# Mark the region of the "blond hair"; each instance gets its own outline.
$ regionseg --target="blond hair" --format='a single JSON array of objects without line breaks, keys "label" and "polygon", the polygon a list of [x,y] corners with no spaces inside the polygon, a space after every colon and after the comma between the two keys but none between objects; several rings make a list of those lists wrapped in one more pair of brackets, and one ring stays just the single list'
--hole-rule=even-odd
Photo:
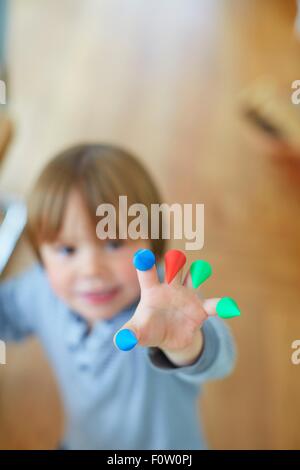
[{"label": "blond hair", "polygon": [[[28,218],[27,231],[34,250],[39,258],[39,247],[42,242],[55,240],[62,226],[65,207],[70,193],[74,188],[79,190],[87,207],[90,217],[95,226],[95,234],[97,221],[96,210],[101,203],[111,203],[117,209],[119,205],[119,195],[127,195],[128,205],[136,203],[144,204],[148,210],[149,218],[151,213],[151,204],[161,204],[161,199],[158,189],[147,171],[134,155],[113,145],[95,144],[82,144],[71,147],[59,154],[47,164],[37,180],[28,197]],[[161,229],[159,239],[150,239],[151,247],[157,258],[161,258],[165,248],[165,241],[161,236]]]}]

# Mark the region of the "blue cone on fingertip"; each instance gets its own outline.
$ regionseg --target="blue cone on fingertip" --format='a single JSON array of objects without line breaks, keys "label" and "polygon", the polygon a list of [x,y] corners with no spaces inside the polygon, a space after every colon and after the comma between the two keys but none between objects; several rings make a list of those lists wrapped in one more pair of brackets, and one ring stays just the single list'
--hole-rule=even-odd
[{"label": "blue cone on fingertip", "polygon": [[140,271],[146,271],[151,269],[155,263],[155,256],[153,252],[151,250],[147,249],[139,249],[134,255],[133,259],[133,263],[136,269]]},{"label": "blue cone on fingertip", "polygon": [[138,341],[135,335],[132,330],[128,329],[121,329],[116,335],[114,339],[115,344],[120,350],[125,351],[129,351],[135,347],[138,342]]}]

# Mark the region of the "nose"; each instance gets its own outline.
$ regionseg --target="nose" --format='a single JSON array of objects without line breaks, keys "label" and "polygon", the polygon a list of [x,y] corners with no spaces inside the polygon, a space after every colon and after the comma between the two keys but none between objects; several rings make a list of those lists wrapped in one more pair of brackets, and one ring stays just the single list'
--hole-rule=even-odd
[{"label": "nose", "polygon": [[106,277],[108,272],[108,267],[105,258],[102,253],[98,250],[93,248],[86,251],[82,260],[81,274],[86,277]]}]

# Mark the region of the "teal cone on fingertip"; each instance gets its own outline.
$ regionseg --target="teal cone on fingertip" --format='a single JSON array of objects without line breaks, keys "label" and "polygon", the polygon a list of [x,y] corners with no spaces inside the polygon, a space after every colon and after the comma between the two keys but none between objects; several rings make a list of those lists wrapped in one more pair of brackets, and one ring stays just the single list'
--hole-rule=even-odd
[{"label": "teal cone on fingertip", "polygon": [[210,277],[212,273],[212,269],[210,264],[207,262],[203,260],[196,260],[191,264],[190,268],[190,272],[192,280],[192,283],[194,288],[198,288],[204,281]]},{"label": "teal cone on fingertip", "polygon": [[128,329],[121,329],[116,335],[114,340],[116,345],[120,350],[124,351],[128,351],[134,348],[138,342],[138,341],[135,335],[132,330]]},{"label": "teal cone on fingertip", "polygon": [[241,314],[240,310],[237,304],[234,300],[234,299],[227,297],[223,297],[225,298],[220,299],[216,307],[216,311],[219,317],[224,318],[222,319],[227,319],[235,317],[242,315]]}]

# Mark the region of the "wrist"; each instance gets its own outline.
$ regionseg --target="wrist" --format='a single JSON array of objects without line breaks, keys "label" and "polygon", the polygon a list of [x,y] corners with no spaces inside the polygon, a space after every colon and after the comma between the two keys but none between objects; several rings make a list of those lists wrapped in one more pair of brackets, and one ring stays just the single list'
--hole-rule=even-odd
[{"label": "wrist", "polygon": [[181,350],[176,350],[170,351],[162,348],[162,350],[166,356],[171,362],[177,366],[186,366],[191,365],[197,361],[201,354],[203,349],[204,341],[202,330],[199,328],[196,332],[194,337],[192,343],[185,348]]}]

